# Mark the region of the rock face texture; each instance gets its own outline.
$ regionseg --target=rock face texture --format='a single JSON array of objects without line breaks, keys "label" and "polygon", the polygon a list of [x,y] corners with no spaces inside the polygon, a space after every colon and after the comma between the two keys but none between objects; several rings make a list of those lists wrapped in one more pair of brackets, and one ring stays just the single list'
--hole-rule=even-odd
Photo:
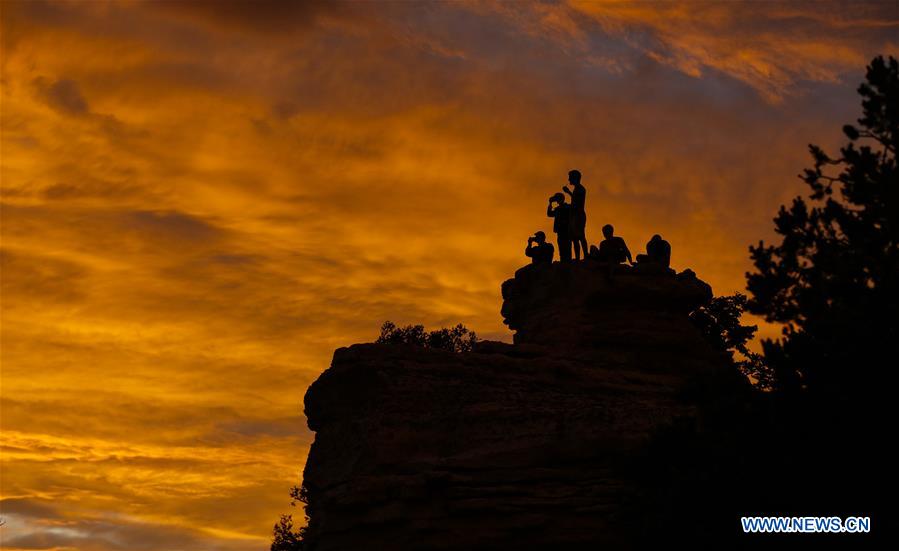
[{"label": "rock face texture", "polygon": [[415,347],[362,344],[336,350],[332,364],[309,389],[304,400],[308,426],[317,433],[304,470],[310,520],[305,541],[314,550],[377,549],[595,549],[598,544],[627,549],[633,519],[627,519],[627,505],[635,489],[626,472],[629,463],[644,449],[650,434],[673,419],[696,414],[683,392],[695,378],[722,368],[727,359],[712,350],[688,321],[688,312],[712,298],[710,287],[690,274],[644,273],[620,266],[611,274],[607,266],[586,262],[524,267],[502,285],[504,320],[515,331],[514,344],[481,341],[474,352],[461,354]]}]

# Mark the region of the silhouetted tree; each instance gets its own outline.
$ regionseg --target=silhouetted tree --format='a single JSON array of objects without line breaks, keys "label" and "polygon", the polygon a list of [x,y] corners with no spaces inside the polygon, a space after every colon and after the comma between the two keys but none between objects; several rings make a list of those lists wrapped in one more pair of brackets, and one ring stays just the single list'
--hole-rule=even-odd
[{"label": "silhouetted tree", "polygon": [[815,165],[800,176],[812,191],[807,200],[797,196],[789,207],[782,206],[775,220],[776,232],[782,236],[781,244],[750,247],[756,272],[748,273],[749,310],[770,321],[786,324],[782,339],[763,342],[764,356],[774,373],[773,384],[779,390],[796,392],[805,389],[820,397],[864,400],[867,392],[881,386],[892,368],[899,317],[899,178],[895,153],[899,144],[899,67],[895,58],[875,57],[867,68],[866,81],[857,89],[862,98],[863,115],[857,126],[845,125],[842,130],[850,142],[840,149],[840,155],[833,158],[816,145],[809,146]]},{"label": "silhouetted tree", "polygon": [[470,352],[477,341],[476,333],[459,324],[452,328],[447,328],[426,332],[423,325],[409,325],[401,328],[389,321],[385,321],[381,328],[381,333],[375,343],[382,344],[404,344],[450,351],[455,352]]},{"label": "silhouetted tree", "polygon": [[279,522],[274,526],[273,535],[273,540],[270,549],[272,551],[299,551],[303,549],[303,539],[301,530],[295,530],[293,524],[292,515],[281,515]]},{"label": "silhouetted tree", "polygon": [[[269,551],[303,551],[307,546],[304,545],[304,540],[306,533],[306,527],[294,528],[292,515],[288,514],[283,514],[280,518],[279,522],[273,527],[273,540]],[[299,502],[304,503],[304,510],[308,505],[308,496],[306,486],[293,486],[290,491],[291,499],[290,505],[293,507]],[[308,524],[309,520],[307,513],[306,521]]]},{"label": "silhouetted tree", "polygon": [[[849,141],[834,158],[815,145],[809,146],[815,165],[800,176],[811,192],[780,209],[774,223],[781,242],[750,247],[755,270],[747,275],[750,297],[719,297],[690,316],[714,347],[744,356],[740,369],[775,392],[745,392],[713,380],[698,402],[701,424],[688,420],[659,430],[636,476],[645,490],[636,517],[649,519],[639,532],[658,545],[679,538],[702,547],[717,547],[730,539],[732,548],[759,543],[730,528],[739,516],[749,514],[823,514],[872,516],[872,526],[888,524],[883,485],[892,474],[890,439],[885,436],[893,390],[892,378],[899,313],[899,179],[896,156],[899,139],[899,63],[878,56],[868,65],[865,82],[859,88],[864,112],[857,125],[842,128]],[[739,323],[743,308],[785,326],[782,339],[762,341],[763,355],[745,355],[745,345],[756,329]],[[874,547],[884,532],[853,541],[853,548]]]},{"label": "silhouetted tree", "polygon": [[746,308],[749,299],[744,295],[737,293],[729,296],[715,297],[706,305],[699,308],[690,314],[691,321],[698,328],[709,343],[718,350],[729,353],[740,372],[754,380],[758,387],[767,390],[773,386],[773,375],[765,363],[762,355],[749,350],[747,344],[754,336],[758,326],[741,324],[741,317]]}]

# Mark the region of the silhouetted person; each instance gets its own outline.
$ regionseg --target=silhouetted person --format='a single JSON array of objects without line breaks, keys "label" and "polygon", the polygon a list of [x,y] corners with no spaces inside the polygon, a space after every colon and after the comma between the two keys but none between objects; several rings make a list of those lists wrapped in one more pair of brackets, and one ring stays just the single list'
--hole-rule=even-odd
[{"label": "silhouetted person", "polygon": [[571,170],[568,174],[568,180],[572,187],[570,191],[567,186],[563,186],[563,191],[571,196],[571,214],[569,218],[569,236],[574,248],[574,257],[579,260],[581,257],[581,249],[585,259],[587,256],[588,246],[585,234],[586,219],[585,204],[586,189],[581,183],[581,173],[577,170]]},{"label": "silhouetted person", "polygon": [[545,241],[545,234],[541,231],[537,231],[534,236],[528,238],[528,244],[525,250],[525,255],[532,259],[532,264],[551,264],[553,259],[554,251],[553,245]]},{"label": "silhouetted person", "polygon": [[638,264],[646,263],[658,265],[666,268],[670,267],[671,248],[670,244],[659,235],[655,234],[647,244],[646,247],[647,254],[643,254],[637,255],[636,260]]},{"label": "silhouetted person", "polygon": [[569,262],[571,259],[571,246],[572,244],[569,232],[571,211],[571,206],[565,202],[565,196],[561,193],[557,193],[549,198],[549,203],[547,209],[547,216],[554,218],[553,230],[557,235],[557,241],[559,250],[560,262]]},{"label": "silhouetted person", "polygon": [[599,245],[598,251],[594,250],[594,255],[597,260],[614,264],[619,264],[625,262],[632,263],[632,259],[631,254],[623,239],[618,236],[614,236],[614,229],[612,225],[608,224],[602,227],[602,232],[605,238]]}]

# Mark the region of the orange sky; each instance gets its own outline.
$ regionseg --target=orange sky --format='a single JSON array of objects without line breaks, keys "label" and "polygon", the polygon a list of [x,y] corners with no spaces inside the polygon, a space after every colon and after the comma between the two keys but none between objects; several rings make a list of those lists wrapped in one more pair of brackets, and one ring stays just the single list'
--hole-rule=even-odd
[{"label": "orange sky", "polygon": [[675,268],[691,267],[721,295],[743,289],[749,244],[770,235],[771,219],[782,202],[805,190],[796,176],[807,164],[806,143],[833,148],[842,141],[838,128],[858,116],[857,86],[872,55],[899,52],[899,9],[895,3],[684,4],[616,3],[403,3],[1,2],[2,15],[2,350],[2,536],[4,549],[263,550],[279,513],[288,511],[288,487],[297,482],[311,438],[302,415],[302,395],[339,346],[373,339],[384,319],[433,327],[463,322],[484,337],[510,339],[501,323],[499,286],[520,264],[527,234],[552,228],[544,207],[572,167],[582,170],[587,192],[588,241],[597,242],[601,224],[611,222],[636,252],[656,232],[672,242]]}]

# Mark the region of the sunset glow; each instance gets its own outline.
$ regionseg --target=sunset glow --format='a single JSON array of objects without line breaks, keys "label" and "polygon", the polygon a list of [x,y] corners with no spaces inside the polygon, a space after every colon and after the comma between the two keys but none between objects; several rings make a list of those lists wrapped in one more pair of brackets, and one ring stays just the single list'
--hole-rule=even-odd
[{"label": "sunset glow", "polygon": [[577,167],[587,188],[587,240],[596,244],[602,224],[612,223],[636,254],[655,232],[671,242],[675,269],[691,268],[721,295],[743,290],[750,263],[746,247],[770,236],[777,207],[805,190],[797,176],[808,164],[808,142],[833,151],[843,140],[839,127],[859,117],[856,89],[872,56],[899,53],[899,8],[896,3],[708,3],[590,2],[504,3],[140,1],[24,2],[0,2],[2,72],[0,166],[2,185],[2,450],[2,549],[267,550],[273,523],[290,509],[288,489],[298,481],[312,436],[305,424],[301,397],[338,347],[374,339],[383,320],[440,327],[462,322],[486,339],[511,340],[500,316],[500,283],[528,261],[522,254],[528,236],[540,229],[552,235],[545,202]]}]

